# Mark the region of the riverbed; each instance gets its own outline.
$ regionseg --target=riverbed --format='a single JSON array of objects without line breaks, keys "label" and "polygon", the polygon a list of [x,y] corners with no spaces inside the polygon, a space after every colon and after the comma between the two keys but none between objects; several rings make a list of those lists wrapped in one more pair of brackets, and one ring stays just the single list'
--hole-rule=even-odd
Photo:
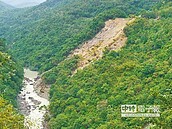
[{"label": "riverbed", "polygon": [[46,112],[46,109],[49,104],[49,100],[39,96],[34,88],[38,80],[38,72],[29,70],[30,69],[24,69],[24,76],[23,85],[24,85],[18,96],[20,110],[23,115],[24,113],[25,119],[25,123],[26,128],[31,129],[44,129],[43,124],[44,120],[44,116]]}]

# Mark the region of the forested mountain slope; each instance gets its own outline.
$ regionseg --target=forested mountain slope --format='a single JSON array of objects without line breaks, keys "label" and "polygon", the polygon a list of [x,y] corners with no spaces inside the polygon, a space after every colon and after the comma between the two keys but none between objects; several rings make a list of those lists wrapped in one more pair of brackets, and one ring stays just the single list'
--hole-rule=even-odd
[{"label": "forested mountain slope", "polygon": [[29,9],[21,10],[20,9],[12,12],[8,12],[0,16],[1,21],[0,22],[0,36],[6,38],[11,44],[9,44],[12,50],[14,55],[24,62],[26,66],[29,66],[33,69],[37,69],[40,71],[45,71],[55,66],[67,56],[69,55],[70,51],[77,47],[78,45],[91,38],[104,26],[104,22],[109,19],[117,17],[127,17],[128,14],[135,14],[145,9],[149,9],[158,1],[150,0],[139,1],[133,0],[128,1],[124,0],[66,0],[48,0],[48,1],[38,6]]},{"label": "forested mountain slope", "polygon": [[[80,128],[87,129],[85,128],[110,129],[138,129],[143,128],[151,123],[153,129],[172,129],[171,119],[172,121],[172,95],[171,91],[172,81],[171,83],[172,75],[172,26],[171,22],[172,18],[171,14],[172,10],[171,6],[172,2],[164,3],[157,6],[153,11],[149,11],[142,14],[142,17],[136,19],[134,23],[128,25],[125,29],[125,33],[128,38],[126,45],[121,51],[112,51],[106,50],[102,59],[95,62],[84,69],[79,71],[73,76],[71,76],[73,70],[77,68],[77,64],[79,60],[77,56],[60,63],[58,66],[44,76],[47,80],[53,78],[57,81],[51,86],[50,97],[51,102],[50,107],[50,111],[49,124],[52,129],[62,128]],[[120,104],[154,105],[161,105],[161,116],[158,118],[121,118]]]},{"label": "forested mountain slope", "polygon": [[[172,53],[172,36],[171,27],[172,13],[171,2],[167,3],[163,0],[158,1],[152,0],[143,0],[141,1],[135,0],[54,0],[49,0],[36,7],[24,9],[18,9],[0,14],[0,36],[8,39],[8,46],[11,50],[13,55],[23,62],[25,65],[42,72],[50,70],[43,75],[46,83],[52,84],[50,91],[50,115],[46,117],[51,129],[69,128],[84,129],[90,128],[105,129],[123,129],[144,128],[145,125],[153,124],[155,129],[162,128],[167,129],[171,129],[172,112],[171,109],[172,101],[171,97]],[[127,26],[124,31],[128,39],[124,48],[119,51],[112,51],[109,49],[105,49],[102,59],[94,62],[82,70],[80,70],[75,74],[72,72],[78,68],[78,63],[82,59],[78,56],[74,56],[66,61],[65,58],[80,44],[93,38],[105,25],[105,21],[119,17],[125,18],[133,14],[141,15],[135,21]],[[0,55],[1,64],[0,71],[1,94],[3,98],[0,102],[4,111],[4,98],[15,105],[17,101],[11,101],[16,97],[20,87],[23,72],[8,54],[4,53],[6,52],[3,46]],[[161,118],[121,118],[120,104],[161,105]],[[153,4],[157,6],[152,8]]]},{"label": "forested mountain slope", "polygon": [[0,129],[24,129],[24,117],[17,112],[13,107],[11,104],[10,104],[5,100],[1,97],[0,98]]},{"label": "forested mountain slope", "polygon": [[0,92],[1,97],[5,98],[6,99],[11,103],[16,106],[17,95],[22,86],[23,74],[23,70],[21,66],[17,63],[14,60],[10,55],[6,53],[6,49],[5,46],[4,41],[0,40]]},{"label": "forested mountain slope", "polygon": [[0,2],[0,13],[8,10],[14,9],[15,8],[1,1]]},{"label": "forested mountain slope", "polygon": [[14,128],[12,129],[17,129],[24,128],[23,126],[24,120],[23,116],[22,116],[16,112],[16,111],[13,107],[13,106],[17,107],[17,95],[21,87],[23,76],[23,71],[21,67],[15,62],[14,61],[9,54],[6,53],[5,46],[3,42],[3,41],[0,40],[0,129],[5,129],[5,128],[9,129]]}]

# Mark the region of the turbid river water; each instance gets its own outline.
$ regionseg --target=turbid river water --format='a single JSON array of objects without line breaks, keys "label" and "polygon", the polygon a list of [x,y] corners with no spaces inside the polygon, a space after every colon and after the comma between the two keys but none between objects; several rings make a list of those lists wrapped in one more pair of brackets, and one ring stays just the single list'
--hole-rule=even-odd
[{"label": "turbid river water", "polygon": [[24,85],[19,95],[18,99],[19,101],[20,111],[24,114],[25,118],[25,124],[26,128],[31,129],[44,129],[43,124],[44,120],[44,116],[46,112],[46,108],[49,104],[49,101],[46,99],[39,96],[36,92],[34,88],[34,86],[36,83],[38,79],[38,72],[34,71],[30,71],[29,69],[24,69],[24,78],[23,85]]}]

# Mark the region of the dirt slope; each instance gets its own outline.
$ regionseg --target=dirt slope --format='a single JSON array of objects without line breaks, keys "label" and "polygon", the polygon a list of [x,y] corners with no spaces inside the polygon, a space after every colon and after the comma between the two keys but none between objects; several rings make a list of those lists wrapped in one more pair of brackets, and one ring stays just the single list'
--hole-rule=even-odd
[{"label": "dirt slope", "polygon": [[[78,67],[77,69],[73,71],[73,75],[78,71],[76,70],[82,69],[87,66],[94,61],[99,59],[103,56],[103,52],[105,49],[106,48],[112,50],[118,50],[125,45],[127,38],[124,33],[123,29],[125,28],[127,24],[134,21],[136,19],[132,19],[126,18],[128,19],[121,18],[117,18],[114,20],[110,20],[106,22],[105,23],[105,27],[92,39],[84,43],[72,52],[66,59],[67,60],[74,56],[75,55],[79,55],[81,58],[80,62],[78,63]],[[35,87],[36,91],[41,97],[48,98],[48,94],[50,86],[46,86],[42,80],[41,79],[42,76],[46,73],[51,71],[52,69],[49,70],[41,74],[39,79],[38,82]]]},{"label": "dirt slope", "polygon": [[69,58],[75,55],[79,55],[81,57],[81,61],[79,62],[78,67],[74,72],[75,73],[76,73],[78,69],[82,69],[87,66],[92,62],[96,60],[101,58],[103,55],[103,51],[107,48],[111,50],[117,50],[124,46],[127,39],[127,38],[124,33],[123,29],[126,27],[127,23],[131,22],[135,19],[131,19],[117,18],[114,20],[110,20],[105,23],[105,27],[91,40],[88,41],[83,44],[77,49],[74,50],[69,56]]}]

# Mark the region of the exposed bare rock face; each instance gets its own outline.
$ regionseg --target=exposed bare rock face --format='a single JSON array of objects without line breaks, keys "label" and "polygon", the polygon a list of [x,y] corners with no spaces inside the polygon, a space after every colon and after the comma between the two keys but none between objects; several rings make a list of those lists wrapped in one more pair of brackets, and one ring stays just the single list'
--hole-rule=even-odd
[{"label": "exposed bare rock face", "polygon": [[50,85],[45,84],[43,80],[40,78],[39,77],[36,81],[35,86],[34,84],[34,88],[37,94],[42,97],[48,100],[49,99],[49,95]]},{"label": "exposed bare rock face", "polygon": [[76,73],[78,69],[82,69],[87,66],[92,62],[99,59],[103,56],[103,52],[106,48],[110,50],[118,50],[124,46],[127,39],[127,38],[124,33],[123,29],[126,27],[127,23],[131,22],[135,19],[123,18],[117,18],[114,20],[110,20],[105,23],[105,27],[91,40],[88,41],[83,44],[78,48],[73,51],[72,54],[69,55],[69,58],[75,55],[79,55],[81,58],[80,63],[79,61],[78,68],[73,72]]}]

